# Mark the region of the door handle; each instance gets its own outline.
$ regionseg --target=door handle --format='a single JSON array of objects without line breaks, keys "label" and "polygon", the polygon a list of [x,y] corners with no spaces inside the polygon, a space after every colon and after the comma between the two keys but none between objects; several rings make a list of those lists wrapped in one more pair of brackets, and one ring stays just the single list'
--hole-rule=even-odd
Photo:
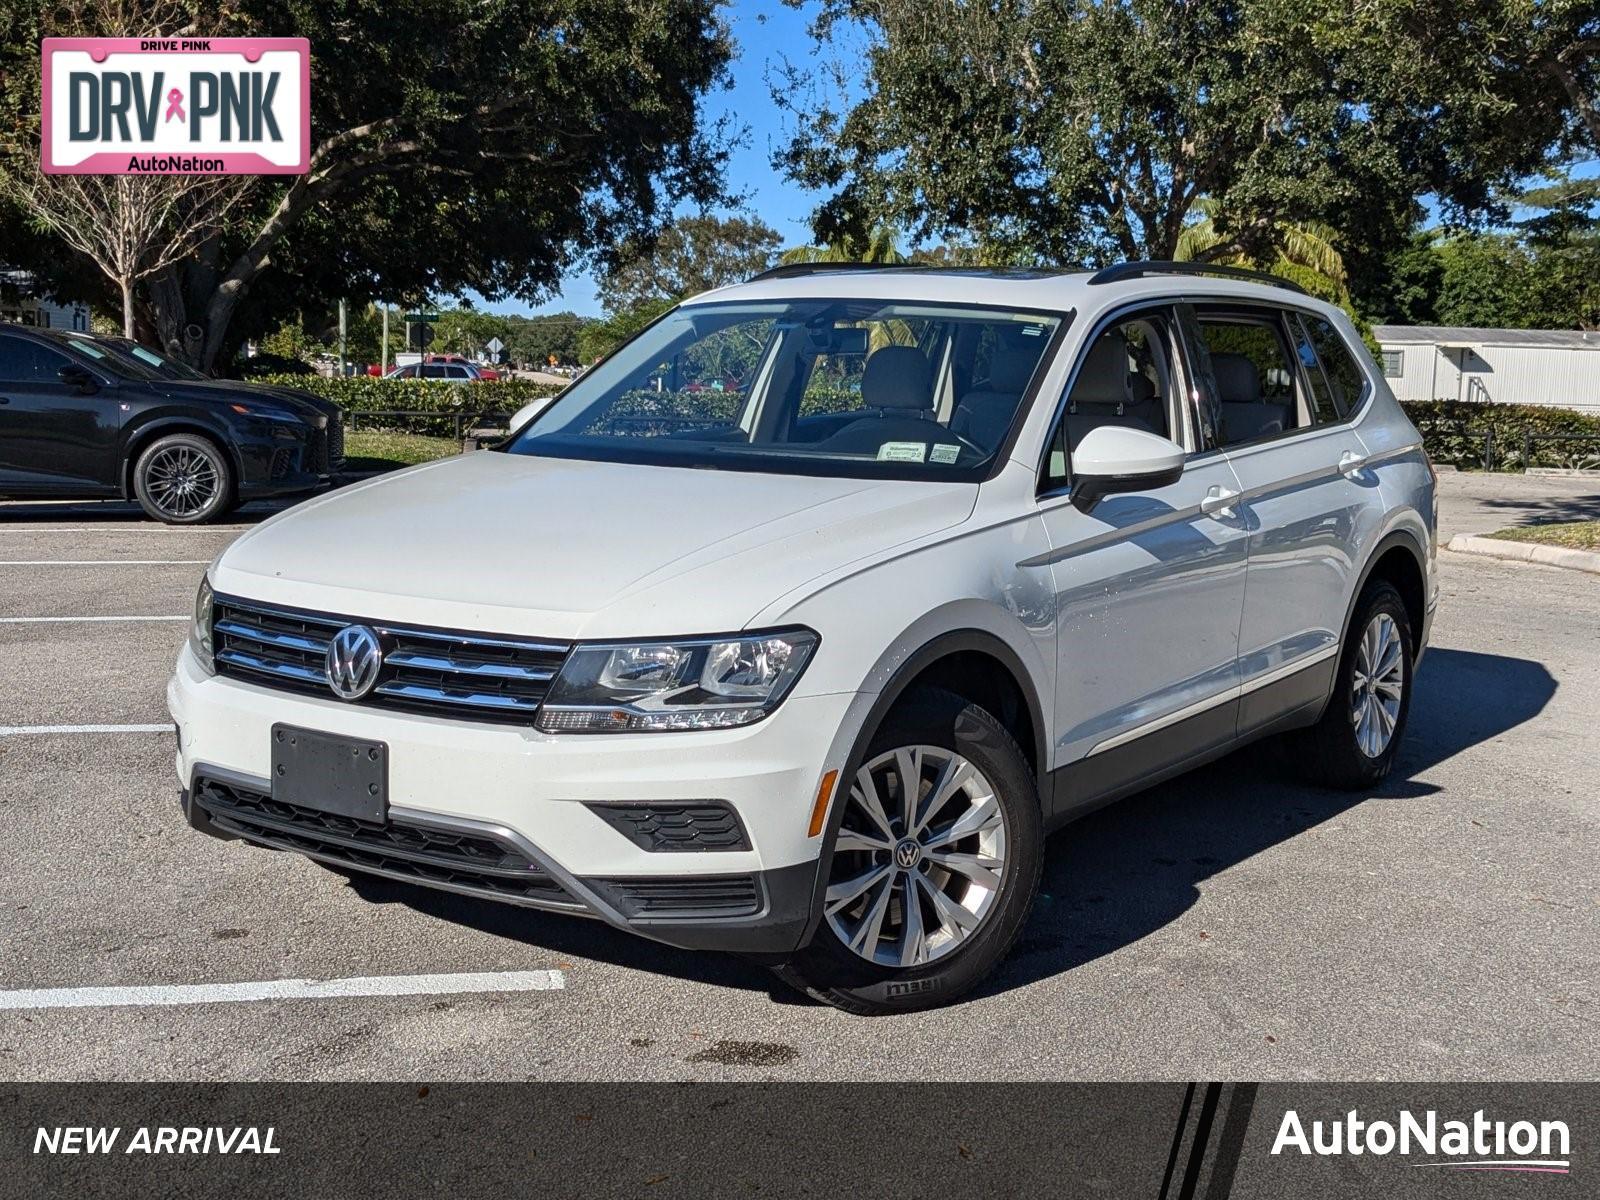
[{"label": "door handle", "polygon": [[1351,478],[1362,471],[1370,460],[1370,455],[1347,450],[1341,456],[1338,462],[1338,471],[1347,478]]},{"label": "door handle", "polygon": [[8,397],[0,396],[0,405],[5,405],[10,403],[10,399]]},{"label": "door handle", "polygon": [[1200,502],[1200,509],[1203,514],[1209,516],[1218,516],[1231,518],[1235,516],[1234,506],[1240,494],[1239,492],[1219,485],[1212,485]]}]

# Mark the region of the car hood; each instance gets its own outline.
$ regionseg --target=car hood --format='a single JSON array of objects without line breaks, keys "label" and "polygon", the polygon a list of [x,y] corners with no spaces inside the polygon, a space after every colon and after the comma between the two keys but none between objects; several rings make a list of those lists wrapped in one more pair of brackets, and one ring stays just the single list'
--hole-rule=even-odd
[{"label": "car hood", "polygon": [[267,400],[279,408],[287,410],[318,426],[321,418],[330,418],[339,411],[338,406],[296,388],[219,380],[208,381],[174,380],[156,385],[167,397],[189,401],[249,404],[251,400]]},{"label": "car hood", "polygon": [[212,568],[215,590],[267,602],[372,619],[481,631],[574,639],[710,633],[742,629],[758,612],[819,576],[860,561],[863,565],[901,546],[959,523],[971,514],[978,490],[973,484],[845,479],[615,464],[480,452],[418,467],[326,494],[270,519],[233,543]]}]

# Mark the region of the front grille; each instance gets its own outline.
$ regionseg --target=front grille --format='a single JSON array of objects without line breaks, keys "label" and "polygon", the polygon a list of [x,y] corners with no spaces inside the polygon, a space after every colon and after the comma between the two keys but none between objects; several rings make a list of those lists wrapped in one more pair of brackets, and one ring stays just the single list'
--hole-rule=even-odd
[{"label": "front grille", "polygon": [[336,471],[342,470],[346,460],[344,427],[341,414],[336,414],[329,417],[327,429],[327,456],[331,470]]},{"label": "front grille", "polygon": [[547,872],[512,845],[485,834],[455,832],[395,821],[375,823],[275,801],[269,795],[242,785],[203,777],[195,780],[193,798],[220,828],[252,841],[315,856],[355,868],[506,902],[583,909]]},{"label": "front grille", "polygon": [[692,801],[681,803],[620,804],[610,803],[591,803],[586,806],[637,845],[650,852],[679,852],[748,850],[750,846],[738,817],[732,808],[720,801]]},{"label": "front grille", "polygon": [[308,434],[303,455],[303,471],[314,474],[329,474],[329,432],[325,429],[312,429]]},{"label": "front grille", "polygon": [[752,875],[610,879],[585,880],[627,918],[733,917],[755,915],[762,907],[760,886]]},{"label": "front grille", "polygon": [[[383,647],[383,663],[374,689],[355,704],[498,723],[530,724],[571,645],[368,622]],[[332,699],[324,665],[329,642],[336,633],[359,619],[269,606],[217,594],[213,611],[215,659],[219,673],[248,682]]]}]

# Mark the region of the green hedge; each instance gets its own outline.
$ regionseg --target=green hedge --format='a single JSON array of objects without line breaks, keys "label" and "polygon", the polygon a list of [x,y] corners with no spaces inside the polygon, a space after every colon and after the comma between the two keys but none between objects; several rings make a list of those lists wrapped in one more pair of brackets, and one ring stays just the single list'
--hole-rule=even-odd
[{"label": "green hedge", "polygon": [[1527,467],[1600,467],[1600,441],[1586,442],[1577,441],[1533,442],[1530,455],[1524,441],[1525,435],[1573,434],[1600,437],[1600,417],[1561,408],[1443,399],[1403,402],[1406,413],[1422,433],[1427,452],[1434,463],[1478,470],[1485,466],[1486,435],[1493,435],[1487,446],[1490,470],[1519,472]]},{"label": "green hedge", "polygon": [[487,413],[509,415],[533,400],[556,393],[558,386],[517,379],[456,384],[439,381],[390,379],[368,376],[323,378],[273,374],[253,381],[295,387],[336,403],[348,412],[422,411],[448,414],[452,419],[372,417],[355,423],[358,429],[385,429],[424,434],[447,434],[454,431],[454,413],[469,417]]}]

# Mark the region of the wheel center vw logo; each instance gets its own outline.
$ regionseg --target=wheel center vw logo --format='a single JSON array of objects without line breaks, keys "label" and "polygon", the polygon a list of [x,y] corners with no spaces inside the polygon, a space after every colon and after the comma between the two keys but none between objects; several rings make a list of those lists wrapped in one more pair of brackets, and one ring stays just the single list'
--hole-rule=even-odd
[{"label": "wheel center vw logo", "polygon": [[330,687],[340,698],[351,701],[358,700],[370,692],[376,683],[382,661],[382,649],[377,634],[365,625],[355,625],[344,628],[331,640],[326,654],[325,667]]},{"label": "wheel center vw logo", "polygon": [[897,844],[894,851],[895,862],[898,867],[905,870],[909,870],[917,865],[922,857],[922,851],[920,846],[915,840],[905,839]]}]

